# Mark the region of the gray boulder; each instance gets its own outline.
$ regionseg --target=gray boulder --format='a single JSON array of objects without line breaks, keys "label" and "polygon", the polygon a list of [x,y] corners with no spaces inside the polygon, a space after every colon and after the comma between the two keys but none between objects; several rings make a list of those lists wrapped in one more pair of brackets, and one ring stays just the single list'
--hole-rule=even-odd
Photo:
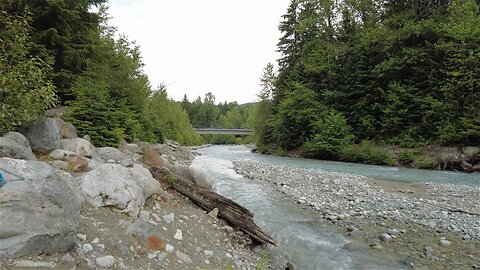
[{"label": "gray boulder", "polygon": [[97,148],[97,152],[102,159],[104,161],[113,160],[118,164],[128,167],[130,167],[134,165],[134,161],[127,155],[121,151],[115,148],[111,147],[103,147],[101,148]]},{"label": "gray boulder", "polygon": [[5,170],[16,173],[25,179],[19,181],[15,180],[16,176],[5,174],[5,184],[0,190],[0,257],[13,258],[29,254],[65,252],[75,246],[76,241],[75,236],[79,218],[80,210],[83,200],[71,176],[67,173],[57,170],[42,162],[5,158],[1,158],[0,163]]},{"label": "gray boulder", "polygon": [[56,149],[49,154],[49,158],[56,160],[67,161],[71,160],[72,159],[78,155],[74,152],[62,150],[60,149]]},{"label": "gray boulder", "polygon": [[116,208],[128,213],[133,216],[136,216],[148,197],[155,193],[160,193],[161,189],[160,184],[153,178],[148,170],[137,166],[130,169],[118,164],[102,164],[97,168],[77,178],[80,185],[82,193],[88,202],[98,207],[103,206],[113,206]]},{"label": "gray boulder", "polygon": [[29,142],[27,138],[21,134],[16,132],[10,132],[1,137],[0,138],[0,157],[8,157],[16,159],[36,160],[35,156],[32,152]]},{"label": "gray boulder", "polygon": [[48,152],[53,150],[59,148],[60,144],[61,136],[61,131],[60,127],[58,123],[58,119],[52,118],[44,118],[29,124],[21,128],[19,132],[26,136],[30,143],[32,150],[42,152]]},{"label": "gray boulder", "polygon": [[101,161],[101,159],[96,151],[95,147],[88,141],[84,139],[80,138],[77,138],[73,139],[64,139],[60,141],[60,146],[59,148],[63,150],[72,152],[80,156],[86,157],[92,159],[96,161]]},{"label": "gray boulder", "polygon": [[180,164],[176,164],[172,166],[171,171],[175,174],[182,177],[183,178],[192,182],[194,182],[193,176],[191,174],[188,166]]}]

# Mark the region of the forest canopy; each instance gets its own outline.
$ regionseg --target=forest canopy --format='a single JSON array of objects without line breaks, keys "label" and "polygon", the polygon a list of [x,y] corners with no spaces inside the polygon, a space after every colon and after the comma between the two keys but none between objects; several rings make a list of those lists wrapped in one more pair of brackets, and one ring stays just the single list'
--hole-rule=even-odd
[{"label": "forest canopy", "polygon": [[[415,147],[428,144],[461,145],[480,145],[480,1],[470,0],[438,1],[386,0],[292,0],[279,26],[282,35],[277,47],[282,56],[278,61],[279,70],[271,84],[271,97],[265,96],[262,100],[264,124],[259,127],[260,132],[259,147],[275,147],[287,150],[303,149],[308,155],[320,157],[341,155],[343,149],[351,143],[368,140],[398,145],[402,147]],[[267,71],[261,78],[268,78]]]}]

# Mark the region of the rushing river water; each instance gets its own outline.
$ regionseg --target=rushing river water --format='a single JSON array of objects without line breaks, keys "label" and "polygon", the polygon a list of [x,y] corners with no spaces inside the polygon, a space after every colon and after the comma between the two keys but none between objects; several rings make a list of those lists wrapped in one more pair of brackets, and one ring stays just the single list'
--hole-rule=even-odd
[{"label": "rushing river water", "polygon": [[203,155],[196,157],[193,164],[202,168],[214,176],[216,189],[221,194],[237,202],[246,207],[254,213],[256,223],[272,234],[279,244],[270,250],[276,262],[290,261],[300,269],[400,269],[405,267],[397,262],[400,258],[377,257],[365,251],[350,251],[343,248],[345,244],[351,241],[331,228],[321,223],[315,213],[301,208],[295,203],[264,183],[244,178],[234,172],[232,160],[254,160],[269,163],[321,169],[329,171],[344,172],[362,175],[378,179],[421,182],[425,181],[471,185],[480,185],[477,175],[464,174],[452,172],[417,170],[402,169],[389,167],[301,159],[276,157],[251,153],[248,148],[241,146],[214,146],[198,150]]}]

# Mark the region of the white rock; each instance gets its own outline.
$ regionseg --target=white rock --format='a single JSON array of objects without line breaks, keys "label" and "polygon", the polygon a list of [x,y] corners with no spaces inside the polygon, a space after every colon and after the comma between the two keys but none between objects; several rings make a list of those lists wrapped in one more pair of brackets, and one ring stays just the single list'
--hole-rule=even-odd
[{"label": "white rock", "polygon": [[164,221],[168,224],[174,222],[175,215],[173,214],[175,213],[171,213],[167,215],[164,215],[163,217]]},{"label": "white rock", "polygon": [[385,242],[389,242],[393,239],[392,238],[389,234],[381,234],[379,237],[379,239]]},{"label": "white rock", "polygon": [[95,259],[97,265],[104,268],[108,268],[113,266],[115,262],[115,258],[113,256],[110,255],[101,257]]},{"label": "white rock", "polygon": [[84,244],[82,248],[82,252],[84,253],[88,253],[94,250],[93,249],[93,248],[91,244]]},{"label": "white rock", "polygon": [[174,239],[181,240],[183,240],[183,234],[181,230],[179,229],[177,229],[176,232],[175,236],[174,234]]},{"label": "white rock", "polygon": [[217,218],[219,210],[217,209],[219,208],[215,208],[207,214],[209,216],[213,218]]},{"label": "white rock", "polygon": [[191,258],[186,254],[179,251],[176,251],[176,254],[177,258],[178,258],[183,261],[187,263],[191,263],[193,262]]},{"label": "white rock", "polygon": [[99,243],[99,238],[96,238],[90,243],[95,244]]},{"label": "white rock", "polygon": [[441,239],[440,241],[440,245],[446,247],[451,245],[452,243],[449,241],[445,239]]},{"label": "white rock", "polygon": [[167,253],[173,253],[174,249],[174,247],[168,244],[167,244],[165,249]]},{"label": "white rock", "polygon": [[85,234],[77,234],[77,237],[82,240],[85,241],[86,241],[87,237]]},{"label": "white rock", "polygon": [[205,255],[210,257],[213,256],[213,251],[208,250],[204,250]]}]

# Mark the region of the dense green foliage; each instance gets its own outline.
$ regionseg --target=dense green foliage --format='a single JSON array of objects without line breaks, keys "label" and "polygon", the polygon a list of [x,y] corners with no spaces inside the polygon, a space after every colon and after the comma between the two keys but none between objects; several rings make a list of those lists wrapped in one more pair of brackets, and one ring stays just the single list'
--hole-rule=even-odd
[{"label": "dense green foliage", "polygon": [[0,3],[1,20],[0,37],[0,91],[1,96],[0,133],[12,130],[24,123],[40,117],[45,110],[56,104],[69,106],[64,117],[76,126],[80,135],[90,135],[94,144],[98,146],[116,146],[123,140],[132,141],[136,139],[152,142],[161,142],[166,138],[176,140],[184,144],[202,144],[202,138],[193,131],[186,113],[180,106],[168,98],[164,88],[153,91],[144,70],[139,48],[123,36],[117,37],[116,31],[107,24],[106,0],[61,0],[53,1],[41,0],[35,1],[7,0]]},{"label": "dense green foliage", "polygon": [[[463,145],[480,145],[480,4],[473,0],[435,1],[388,1],[366,0],[335,1],[330,0],[292,0],[279,27],[283,35],[278,44],[278,49],[282,56],[278,61],[279,71],[274,80],[272,98],[265,97],[263,102],[268,104],[268,117],[260,127],[256,126],[262,136],[257,141],[259,147],[280,147],[287,150],[304,149],[308,155],[326,158],[340,155],[349,160],[363,160],[369,163],[390,163],[390,158],[365,142],[358,146],[347,147],[352,138],[356,143],[366,140],[395,144],[404,147],[416,147],[432,143]],[[378,159],[367,156],[355,156],[354,152],[365,150]]]},{"label": "dense green foliage", "polygon": [[4,29],[0,33],[0,134],[16,128],[26,121],[34,120],[36,116],[54,105],[56,98],[53,86],[47,78],[47,75],[51,68],[49,59],[43,59],[30,53],[34,46],[31,36],[31,30],[29,26],[30,17],[26,14],[20,15],[12,15],[5,12],[0,9],[0,29]]}]

